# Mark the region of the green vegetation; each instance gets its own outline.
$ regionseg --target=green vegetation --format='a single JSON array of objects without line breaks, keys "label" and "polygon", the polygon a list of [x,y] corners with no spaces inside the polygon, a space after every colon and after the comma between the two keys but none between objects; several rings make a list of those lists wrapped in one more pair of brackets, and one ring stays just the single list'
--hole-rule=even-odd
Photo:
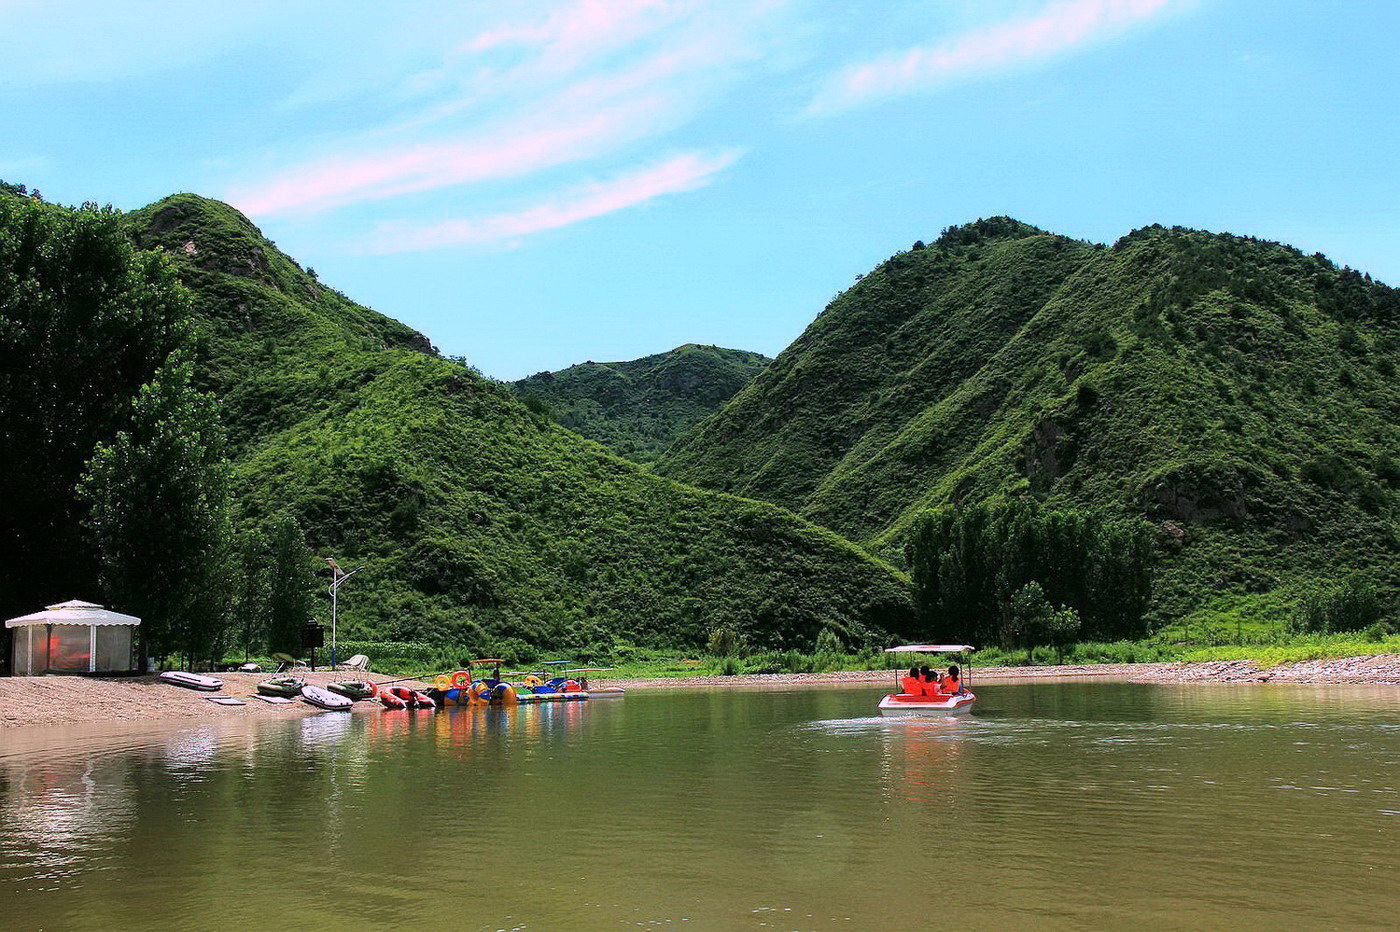
[{"label": "green vegetation", "polygon": [[957,642],[1008,647],[1048,645],[1062,647],[1083,633],[1086,640],[1105,641],[1142,638],[1147,632],[1144,616],[1151,596],[1154,555],[1149,528],[1142,522],[1131,524],[1109,520],[1085,509],[1049,510],[1027,500],[989,505],[945,506],[926,513],[916,524],[908,550],[919,608],[927,618],[938,618],[940,637]]},{"label": "green vegetation", "polygon": [[[340,632],[346,639],[430,644],[448,657],[537,646],[599,654],[622,642],[682,648],[703,645],[716,627],[729,626],[756,645],[809,647],[823,627],[834,627],[849,644],[863,644],[912,627],[912,606],[906,577],[836,536],[771,505],[701,491],[658,477],[589,443],[523,404],[514,391],[434,353],[426,338],[336,293],[277,250],[237,210],[193,195],[176,195],[124,217],[131,235],[141,247],[163,249],[193,297],[202,384],[221,399],[234,470],[233,486],[242,526],[269,533],[285,513],[295,518],[313,553],[367,567],[340,592]],[[329,614],[323,585],[316,586],[315,613]]]},{"label": "green vegetation", "polygon": [[631,460],[644,463],[654,460],[675,438],[718,409],[770,361],[758,353],[688,343],[671,351],[630,361],[607,363],[585,362],[557,372],[542,372],[512,384],[531,410],[552,415],[560,424],[608,447]]},{"label": "green vegetation", "polygon": [[1386,606],[1400,581],[1400,476],[1395,451],[1400,443],[1400,293],[1319,256],[1248,238],[1157,226],[1135,231],[1108,248],[1056,236],[1004,217],[948,230],[936,243],[894,256],[835,299],[800,338],[717,413],[682,438],[654,465],[661,474],[782,504],[897,561],[923,513],[932,507],[1030,499],[1055,509],[1085,507],[1152,524],[1160,559],[1148,622],[1163,631],[1189,619],[1201,630],[1213,605],[1282,637],[1303,590],[1366,571]]},{"label": "green vegetation", "polygon": [[85,521],[100,561],[102,589],[107,599],[144,619],[139,632],[140,656],[161,659],[175,652],[184,653],[185,659],[212,662],[223,655],[228,629],[228,605],[232,594],[227,568],[234,542],[228,498],[229,475],[214,398],[193,388],[193,363],[178,352],[137,392],[130,423],[109,443],[99,443],[78,486],[79,497],[91,505]]},{"label": "green vegetation", "polygon": [[[89,508],[73,491],[100,442],[109,442],[133,424],[135,397],[189,340],[189,304],[171,267],[159,257],[137,251],[121,233],[115,212],[90,205],[66,211],[20,195],[19,186],[0,187],[0,450],[0,501],[0,605],[17,615],[82,592],[95,593],[100,559],[83,526]],[[85,583],[79,591],[72,588],[74,579]]]}]

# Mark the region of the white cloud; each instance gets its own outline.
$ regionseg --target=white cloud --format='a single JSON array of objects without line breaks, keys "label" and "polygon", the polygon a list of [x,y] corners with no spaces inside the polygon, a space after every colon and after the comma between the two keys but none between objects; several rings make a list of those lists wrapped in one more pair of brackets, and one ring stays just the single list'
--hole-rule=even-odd
[{"label": "white cloud", "polygon": [[1036,15],[1007,20],[934,43],[880,56],[871,61],[846,67],[830,77],[809,104],[806,112],[813,114],[843,110],[881,100],[938,87],[951,79],[1044,59],[1106,37],[1159,14],[1176,0],[1061,0],[1047,6]]},{"label": "white cloud", "polygon": [[376,253],[421,251],[457,245],[509,242],[534,233],[558,228],[644,204],[666,195],[695,190],[710,184],[718,173],[736,161],[742,153],[734,149],[707,153],[697,152],[685,153],[556,195],[527,208],[474,219],[461,219],[430,223],[395,221],[380,223],[367,248]]}]

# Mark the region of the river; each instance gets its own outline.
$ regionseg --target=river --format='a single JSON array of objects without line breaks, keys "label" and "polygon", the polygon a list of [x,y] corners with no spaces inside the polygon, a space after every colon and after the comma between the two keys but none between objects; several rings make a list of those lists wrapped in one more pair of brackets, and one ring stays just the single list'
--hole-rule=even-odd
[{"label": "river", "polygon": [[819,929],[1274,925],[1390,925],[1400,910],[1400,692],[1395,687],[1175,686],[1076,681],[976,685],[981,697],[973,717],[953,722],[873,718],[878,688],[655,690],[615,701],[507,710],[394,713],[363,707],[355,713],[174,727],[25,729],[0,733],[0,914],[7,929],[333,927],[480,929]]}]

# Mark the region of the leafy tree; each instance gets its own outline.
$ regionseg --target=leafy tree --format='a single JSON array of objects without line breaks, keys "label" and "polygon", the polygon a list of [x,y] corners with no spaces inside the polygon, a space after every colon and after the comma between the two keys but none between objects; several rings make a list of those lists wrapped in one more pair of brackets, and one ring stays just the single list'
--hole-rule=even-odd
[{"label": "leafy tree", "polygon": [[306,543],[302,529],[294,517],[284,514],[275,522],[271,535],[272,558],[267,629],[268,648],[272,652],[285,652],[295,656],[300,654],[302,632],[311,614],[316,580],[313,572],[314,558]]},{"label": "leafy tree", "polygon": [[[124,234],[117,211],[88,204],[76,210],[51,207],[7,187],[0,191],[0,451],[0,485],[5,503],[0,508],[0,607],[16,614],[43,603],[96,592],[99,572],[96,550],[82,530],[86,505],[73,490],[98,444],[130,426],[138,390],[153,379],[176,349],[189,343],[189,295],[179,286],[171,265],[156,253],[137,251]],[[116,604],[114,608],[133,612],[134,605]]]},{"label": "leafy tree", "polygon": [[1043,638],[1047,644],[1055,649],[1057,654],[1057,662],[1064,663],[1064,650],[1076,641],[1081,629],[1081,620],[1079,614],[1072,608],[1060,608],[1052,611],[1043,626]]},{"label": "leafy tree", "polygon": [[270,542],[262,531],[254,529],[241,535],[238,541],[237,590],[234,601],[234,631],[237,646],[242,650],[245,662],[253,652],[258,651],[266,645],[270,625],[272,568]]},{"label": "leafy tree", "polygon": [[193,388],[193,361],[179,353],[137,396],[129,428],[119,431],[111,443],[99,444],[80,483],[79,495],[92,506],[86,522],[100,556],[103,589],[111,603],[143,618],[138,634],[142,656],[160,660],[178,651],[190,659],[209,660],[220,651],[226,628],[228,589],[225,579],[231,532],[228,504],[228,471],[214,397]]},{"label": "leafy tree", "polygon": [[1384,615],[1382,603],[1374,583],[1363,574],[1354,573],[1335,586],[1316,586],[1306,590],[1300,600],[1298,608],[1291,621],[1291,627],[1295,633],[1334,633],[1359,631],[1378,623]]},{"label": "leafy tree", "polygon": [[938,508],[926,513],[915,525],[908,551],[918,605],[925,619],[938,619],[937,636],[984,643],[1029,644],[1043,636],[1046,615],[1056,605],[1076,611],[1085,636],[1098,641],[1141,637],[1146,633],[1145,616],[1151,598],[1154,552],[1146,524],[1118,522],[1086,509],[1045,509],[1033,502],[1019,502]]},{"label": "leafy tree", "polygon": [[1003,635],[1005,646],[1033,647],[1044,643],[1044,636],[1056,611],[1046,598],[1042,587],[1036,581],[1031,581],[1015,591],[1006,606]]}]

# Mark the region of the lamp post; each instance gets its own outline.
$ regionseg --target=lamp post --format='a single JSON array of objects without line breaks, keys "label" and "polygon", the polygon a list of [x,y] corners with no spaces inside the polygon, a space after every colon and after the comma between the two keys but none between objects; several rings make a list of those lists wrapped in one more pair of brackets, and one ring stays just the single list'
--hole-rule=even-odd
[{"label": "lamp post", "polygon": [[331,663],[333,672],[337,664],[336,643],[336,634],[338,599],[338,587],[349,578],[364,568],[364,566],[360,566],[348,572],[343,571],[333,558],[327,557],[326,561],[333,571],[333,580],[329,588],[332,601],[332,628]]}]

